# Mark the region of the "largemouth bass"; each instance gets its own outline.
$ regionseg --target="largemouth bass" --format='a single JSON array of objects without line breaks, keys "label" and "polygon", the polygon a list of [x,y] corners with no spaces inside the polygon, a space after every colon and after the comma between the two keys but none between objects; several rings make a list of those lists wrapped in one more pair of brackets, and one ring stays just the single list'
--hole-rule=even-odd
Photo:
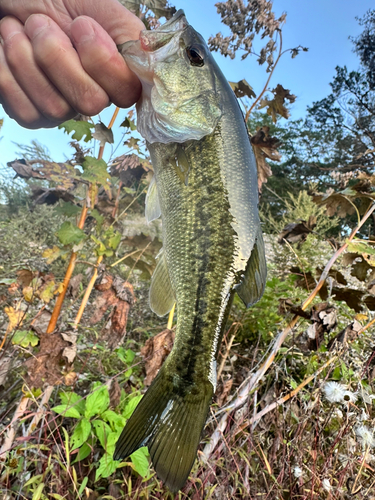
[{"label": "largemouth bass", "polygon": [[148,446],[154,468],[159,478],[173,491],[178,491],[184,484],[193,465],[211,401],[216,388],[216,360],[229,310],[236,291],[248,307],[259,300],[263,292],[266,279],[266,264],[259,218],[256,162],[242,113],[232,90],[213,58],[203,38],[187,22],[181,9],[164,25],[153,31],[142,31],[139,40],[125,43],[120,49],[128,65],[141,80],[143,89],[141,98],[137,105],[137,128],[146,140],[154,169],[155,183],[151,183],[146,201],[146,217],[150,220],[162,216],[163,249],[151,281],[150,306],[160,316],[167,314],[176,301],[177,307],[177,323],[175,343],[170,354],[124,428],[116,447],[114,459],[125,458],[142,446]]}]

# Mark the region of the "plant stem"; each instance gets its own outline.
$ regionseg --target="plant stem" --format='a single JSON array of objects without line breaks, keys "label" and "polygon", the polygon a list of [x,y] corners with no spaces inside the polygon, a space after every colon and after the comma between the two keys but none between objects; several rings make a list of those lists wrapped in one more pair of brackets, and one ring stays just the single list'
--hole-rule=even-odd
[{"label": "plant stem", "polygon": [[247,112],[245,117],[245,121],[246,125],[252,111],[258,103],[263,96],[266,91],[267,91],[268,85],[271,79],[275,69],[280,59],[283,54],[282,49],[282,33],[283,32],[279,31],[280,42],[279,53],[277,58],[273,66],[269,76],[264,87],[262,91]]},{"label": "plant stem", "polygon": [[[55,330],[58,318],[60,314],[62,306],[66,293],[68,286],[74,270],[77,258],[77,252],[72,252],[66,273],[63,282],[63,289],[57,298],[53,312],[47,329],[47,333],[51,333]],[[78,229],[83,229],[87,214],[88,210],[86,202],[82,209],[80,220],[78,224]],[[112,127],[117,116],[119,111],[117,106],[108,126],[108,129]],[[102,158],[104,149],[103,145],[99,150],[98,159]],[[88,199],[91,199],[90,192],[91,194],[91,188],[89,187]],[[86,295],[86,293],[83,301],[84,302]],[[86,305],[88,298],[88,296],[85,304]],[[80,316],[82,316],[83,310]]]},{"label": "plant stem", "polygon": [[98,273],[98,268],[103,259],[103,255],[99,255],[97,259],[96,266],[94,270],[94,272],[86,289],[85,293],[74,321],[74,328],[76,329],[78,326],[82,317],[84,310],[86,306],[92,290],[94,286]]},{"label": "plant stem", "polygon": [[[53,312],[47,329],[47,333],[51,333],[55,330],[58,318],[60,314],[62,306],[67,290],[70,280],[74,270],[75,264],[77,257],[77,252],[72,252],[69,263],[63,282],[63,289],[57,298]],[[84,225],[87,215],[88,210],[86,204],[84,204],[78,225],[78,229],[83,229]]]}]

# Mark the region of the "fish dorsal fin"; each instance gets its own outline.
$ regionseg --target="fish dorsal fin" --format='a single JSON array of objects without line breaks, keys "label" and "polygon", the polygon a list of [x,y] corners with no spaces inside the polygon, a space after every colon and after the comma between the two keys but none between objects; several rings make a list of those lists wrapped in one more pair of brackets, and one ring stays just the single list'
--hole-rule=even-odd
[{"label": "fish dorsal fin", "polygon": [[165,256],[162,250],[159,257],[159,261],[152,276],[149,295],[150,306],[153,312],[159,316],[163,316],[170,312],[176,300],[173,290],[169,275]]},{"label": "fish dorsal fin", "polygon": [[150,182],[147,193],[145,203],[145,215],[147,223],[149,223],[154,220],[160,217],[161,211],[155,175],[153,175]]},{"label": "fish dorsal fin", "polygon": [[236,288],[237,293],[247,307],[249,307],[259,301],[263,294],[266,282],[267,272],[264,243],[260,228],[257,234],[255,243],[248,261],[242,281]]}]

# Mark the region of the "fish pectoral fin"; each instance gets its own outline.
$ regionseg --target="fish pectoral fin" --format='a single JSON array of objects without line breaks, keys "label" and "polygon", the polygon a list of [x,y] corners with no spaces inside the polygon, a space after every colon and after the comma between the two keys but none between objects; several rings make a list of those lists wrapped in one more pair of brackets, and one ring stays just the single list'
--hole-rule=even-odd
[{"label": "fish pectoral fin", "polygon": [[212,385],[208,382],[184,392],[173,386],[171,378],[166,372],[164,365],[129,419],[116,445],[114,460],[125,458],[142,446],[147,446],[151,457],[152,463],[157,475],[172,492],[176,492],[183,487],[194,463],[196,456],[201,434],[206,420],[209,407],[213,394]]},{"label": "fish pectoral fin", "polygon": [[266,263],[264,243],[261,231],[260,229],[257,234],[254,246],[250,257],[248,261],[242,282],[236,287],[236,291],[244,303],[247,308],[259,301],[263,294],[265,288],[267,273],[267,267]]},{"label": "fish pectoral fin", "polygon": [[145,208],[145,213],[147,224],[154,220],[161,216],[161,211],[155,175],[153,175],[149,185],[148,190],[146,195]]},{"label": "fish pectoral fin", "polygon": [[151,310],[159,316],[163,316],[170,312],[176,300],[175,297],[170,279],[164,252],[162,251],[159,257],[159,261],[152,276],[149,294],[149,299]]}]

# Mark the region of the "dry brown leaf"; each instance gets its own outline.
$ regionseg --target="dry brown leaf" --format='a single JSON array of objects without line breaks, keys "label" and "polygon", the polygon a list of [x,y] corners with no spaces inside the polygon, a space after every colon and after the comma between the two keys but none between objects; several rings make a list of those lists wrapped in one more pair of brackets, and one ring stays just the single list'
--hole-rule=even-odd
[{"label": "dry brown leaf", "polygon": [[17,282],[23,287],[29,286],[31,282],[35,276],[35,273],[28,269],[22,269],[17,271]]},{"label": "dry brown leaf", "polygon": [[263,126],[258,129],[255,135],[251,137],[251,141],[256,159],[257,163],[258,177],[258,189],[260,193],[262,185],[272,174],[271,168],[266,161],[267,158],[273,161],[281,161],[281,156],[277,149],[280,144],[280,142],[274,137],[269,136],[269,127]]},{"label": "dry brown leaf", "polygon": [[80,273],[72,277],[69,283],[67,291],[67,295],[73,298],[74,299],[78,296],[80,289],[80,285],[83,279],[83,275],[84,274]]},{"label": "dry brown leaf", "polygon": [[20,177],[24,179],[28,179],[33,178],[42,179],[45,177],[42,175],[36,170],[25,160],[14,160],[16,161],[9,162],[8,161],[7,166],[12,168],[16,173],[16,174],[15,178]]},{"label": "dry brown leaf", "polygon": [[146,379],[144,381],[145,385],[150,385],[161,367],[164,361],[172,349],[175,336],[175,332],[172,330],[166,329],[155,336],[148,339],[141,350],[141,354],[145,360]]},{"label": "dry brown leaf", "polygon": [[352,267],[351,271],[351,275],[355,277],[361,281],[366,281],[368,273],[369,270],[373,267],[369,265],[363,257],[359,257],[361,258],[361,262],[356,262]]},{"label": "dry brown leaf", "polygon": [[104,147],[106,143],[113,144],[114,140],[113,133],[113,131],[106,126],[106,125],[101,122],[100,122],[96,124],[95,125],[95,132],[92,133],[92,137],[99,141],[100,141],[100,147]]},{"label": "dry brown leaf", "polygon": [[70,371],[72,372],[68,372],[65,376],[64,374],[64,383],[66,386],[70,386],[74,385],[78,377],[77,373],[73,371]]},{"label": "dry brown leaf", "polygon": [[47,328],[51,318],[51,314],[48,310],[44,308],[35,316],[31,323],[31,328],[39,335],[40,335],[44,334],[47,330]]},{"label": "dry brown leaf", "polygon": [[339,217],[343,218],[356,212],[352,202],[351,203],[350,197],[357,194],[349,188],[343,191],[338,193],[333,192],[329,192],[325,194],[314,194],[312,197],[314,202],[320,205],[325,205],[327,210],[327,215],[332,216],[336,214],[336,212]]},{"label": "dry brown leaf", "polygon": [[110,172],[112,176],[119,177],[125,187],[130,187],[135,181],[139,181],[143,175],[151,169],[151,165],[149,163],[142,160],[135,154],[131,154],[127,155],[124,154],[113,161],[110,167]]},{"label": "dry brown leaf", "polygon": [[291,95],[289,90],[283,88],[279,83],[274,90],[270,91],[274,94],[274,98],[271,101],[267,98],[262,99],[260,102],[259,108],[267,107],[267,114],[272,117],[273,122],[276,123],[277,119],[277,114],[285,118],[288,118],[290,114],[285,106],[285,100],[287,99],[291,103],[295,102],[296,96],[292,94]]},{"label": "dry brown leaf", "polygon": [[357,338],[358,334],[362,327],[360,323],[356,319],[334,337],[329,341],[327,346],[330,350],[336,343],[341,344],[353,341]]},{"label": "dry brown leaf", "polygon": [[307,340],[307,348],[310,350],[314,350],[318,349],[326,334],[333,330],[337,324],[337,313],[334,307],[325,302],[312,306],[311,313],[311,319],[312,323],[306,331],[305,336]]},{"label": "dry brown leaf", "polygon": [[245,96],[250,97],[248,98],[253,98],[257,97],[253,89],[248,82],[244,79],[241,80],[237,82],[233,82],[229,81],[228,82],[237,98],[241,98]]},{"label": "dry brown leaf", "polygon": [[315,216],[310,216],[308,221],[301,220],[299,223],[291,223],[284,227],[282,231],[279,236],[278,243],[283,245],[287,241],[292,244],[297,242],[302,243],[306,240],[308,234],[312,233],[316,225],[317,219]]},{"label": "dry brown leaf", "polygon": [[257,165],[258,183],[258,191],[261,192],[262,186],[272,174],[272,172],[271,168],[266,161],[266,156],[263,151],[259,148],[254,148],[254,151]]},{"label": "dry brown leaf", "polygon": [[121,388],[117,380],[118,379],[113,379],[111,385],[109,392],[110,402],[110,406],[111,408],[115,408],[119,405],[121,398]]},{"label": "dry brown leaf", "polygon": [[95,286],[99,293],[93,305],[94,312],[90,319],[90,324],[95,324],[101,320],[108,309],[112,308],[108,321],[103,330],[104,335],[104,339],[107,339],[109,348],[113,349],[121,343],[126,332],[126,328],[129,311],[135,300],[133,288],[131,284],[118,277],[114,277],[108,273],[104,272]]},{"label": "dry brown leaf", "polygon": [[45,333],[40,336],[40,345],[39,352],[33,357],[28,359],[24,364],[27,370],[27,384],[31,387],[42,387],[46,382],[50,385],[57,385],[63,383],[62,365],[65,363],[62,355],[64,349],[70,346],[70,343],[64,340],[59,333],[49,334]]},{"label": "dry brown leaf", "polygon": [[221,407],[225,404],[228,398],[231,389],[233,384],[233,378],[229,378],[231,379],[225,381],[220,385],[218,390],[216,394],[216,401],[218,406]]},{"label": "dry brown leaf", "polygon": [[66,341],[70,343],[70,345],[69,345],[63,349],[62,354],[65,357],[69,364],[73,363],[77,353],[77,348],[76,343],[78,335],[77,332],[73,331],[70,331],[66,332],[61,332],[61,337]]},{"label": "dry brown leaf", "polygon": [[40,204],[55,205],[60,199],[66,202],[73,202],[75,199],[73,194],[69,192],[65,189],[51,188],[45,188],[37,186],[30,186],[32,193],[31,198],[35,204]]},{"label": "dry brown leaf", "polygon": [[4,311],[5,313],[8,317],[9,322],[7,327],[7,331],[9,332],[16,328],[21,326],[25,315],[25,311],[19,310],[15,310],[13,307],[9,306],[8,307],[4,307]]}]

